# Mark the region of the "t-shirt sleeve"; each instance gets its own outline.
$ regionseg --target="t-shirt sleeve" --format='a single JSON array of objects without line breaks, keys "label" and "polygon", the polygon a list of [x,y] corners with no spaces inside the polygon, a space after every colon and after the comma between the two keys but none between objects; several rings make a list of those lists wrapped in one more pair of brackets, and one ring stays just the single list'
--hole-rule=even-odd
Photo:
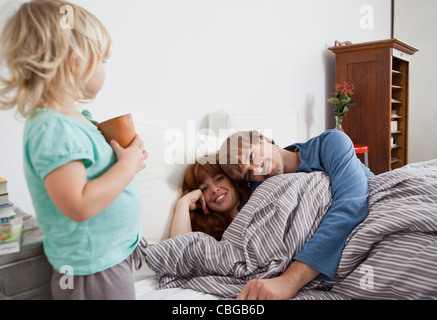
[{"label": "t-shirt sleeve", "polygon": [[80,132],[68,123],[58,119],[51,119],[51,121],[43,123],[40,127],[36,128],[28,139],[25,152],[28,152],[28,157],[35,171],[40,178],[44,179],[46,175],[55,169],[69,162],[77,160],[82,160],[86,168],[90,166],[94,163],[92,151],[92,145],[90,140],[85,138],[82,132]]},{"label": "t-shirt sleeve", "polygon": [[313,166],[319,166],[330,176],[331,189],[333,201],[329,209],[317,230],[301,251],[293,258],[305,263],[321,273],[320,279],[331,280],[334,276],[337,269],[346,240],[355,227],[365,219],[368,213],[367,203],[368,193],[368,183],[366,175],[362,169],[360,160],[356,157],[352,142],[346,134],[333,131],[321,138],[314,153]]}]

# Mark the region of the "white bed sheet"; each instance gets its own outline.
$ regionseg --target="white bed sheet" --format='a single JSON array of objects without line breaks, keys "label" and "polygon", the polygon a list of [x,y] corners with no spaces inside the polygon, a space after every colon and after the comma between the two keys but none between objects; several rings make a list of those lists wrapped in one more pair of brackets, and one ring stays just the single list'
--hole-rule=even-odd
[{"label": "white bed sheet", "polygon": [[158,290],[157,288],[159,283],[156,276],[150,275],[141,280],[136,281],[135,283],[136,299],[139,300],[218,300],[219,298],[213,295],[208,294],[201,292],[189,289],[175,288]]},{"label": "white bed sheet", "polygon": [[175,288],[158,290],[159,281],[154,272],[150,269],[146,263],[143,263],[140,269],[136,270],[134,266],[132,266],[132,275],[133,277],[136,295],[136,300],[219,300],[219,297],[190,289]]}]

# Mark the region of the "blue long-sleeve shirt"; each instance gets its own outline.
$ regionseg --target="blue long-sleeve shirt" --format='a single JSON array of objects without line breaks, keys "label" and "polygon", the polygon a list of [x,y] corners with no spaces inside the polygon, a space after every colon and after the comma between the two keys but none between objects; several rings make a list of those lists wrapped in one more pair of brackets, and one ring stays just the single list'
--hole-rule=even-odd
[{"label": "blue long-sleeve shirt", "polygon": [[292,258],[298,260],[308,265],[320,273],[319,279],[326,280],[332,280],[336,272],[346,240],[355,227],[365,219],[368,213],[368,177],[375,176],[362,163],[356,156],[353,144],[349,137],[343,132],[336,130],[329,130],[315,137],[304,143],[297,143],[284,148],[291,152],[296,146],[299,150],[301,163],[295,172],[306,172],[323,171],[329,175],[333,200],[319,227],[310,240],[305,244],[303,249]]}]

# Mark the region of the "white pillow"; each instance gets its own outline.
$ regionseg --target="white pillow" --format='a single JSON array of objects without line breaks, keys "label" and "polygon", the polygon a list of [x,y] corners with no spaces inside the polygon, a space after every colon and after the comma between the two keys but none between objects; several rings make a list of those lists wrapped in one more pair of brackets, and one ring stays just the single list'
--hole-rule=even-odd
[{"label": "white pillow", "polygon": [[180,196],[180,188],[185,170],[188,163],[193,163],[195,158],[199,156],[217,151],[220,146],[222,139],[200,133],[193,132],[187,133],[177,129],[166,129],[138,122],[134,123],[136,132],[143,140],[145,149],[149,155],[146,161],[146,168],[141,171],[137,174],[136,179],[140,189],[143,206],[142,224],[143,230],[143,236],[150,244],[157,243],[169,237],[169,230],[173,214],[174,206]]}]

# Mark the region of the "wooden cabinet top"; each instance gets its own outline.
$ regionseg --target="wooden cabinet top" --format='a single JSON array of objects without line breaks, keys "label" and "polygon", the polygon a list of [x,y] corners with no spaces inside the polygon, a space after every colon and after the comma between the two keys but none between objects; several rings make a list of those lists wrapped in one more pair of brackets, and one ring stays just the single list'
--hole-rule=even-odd
[{"label": "wooden cabinet top", "polygon": [[393,48],[401,51],[407,54],[412,55],[419,50],[397,39],[387,39],[383,40],[368,42],[336,46],[327,48],[336,54],[346,53],[350,52],[384,48]]}]

